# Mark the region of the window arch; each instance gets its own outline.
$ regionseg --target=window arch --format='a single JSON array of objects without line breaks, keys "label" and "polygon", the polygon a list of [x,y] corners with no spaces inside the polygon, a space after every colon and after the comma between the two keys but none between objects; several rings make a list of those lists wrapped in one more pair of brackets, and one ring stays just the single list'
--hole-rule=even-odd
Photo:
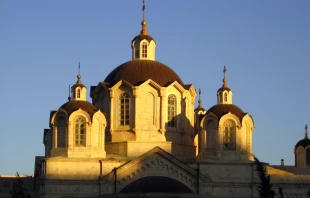
[{"label": "window arch", "polygon": [[142,45],[142,58],[147,58],[147,42],[143,42]]},{"label": "window arch", "polygon": [[231,120],[228,120],[224,122],[224,132],[223,143],[224,149],[229,150],[235,150],[236,148],[236,127],[235,122]]},{"label": "window arch", "polygon": [[81,92],[80,94],[81,90],[79,89],[77,89],[77,98],[80,98]]},{"label": "window arch", "polygon": [[224,92],[224,102],[227,102],[227,97],[228,97],[226,92],[225,94]]},{"label": "window arch", "polygon": [[77,146],[86,146],[86,119],[84,117],[80,116],[76,119],[75,124],[75,139],[74,144]]},{"label": "window arch", "polygon": [[171,94],[171,95],[168,96],[168,113],[167,111],[168,117],[168,126],[171,127],[176,127],[177,125],[176,113],[177,107],[177,103],[176,96]]},{"label": "window arch", "polygon": [[130,114],[130,98],[128,94],[127,93],[123,93],[120,97],[120,125],[124,126],[125,125],[129,125],[130,116],[129,112]]}]

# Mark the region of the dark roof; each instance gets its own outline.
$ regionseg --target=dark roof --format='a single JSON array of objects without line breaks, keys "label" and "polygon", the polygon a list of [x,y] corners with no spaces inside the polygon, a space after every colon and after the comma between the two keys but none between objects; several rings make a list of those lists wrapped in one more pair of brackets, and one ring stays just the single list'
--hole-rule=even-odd
[{"label": "dark roof", "polygon": [[233,104],[219,104],[212,106],[208,111],[207,109],[207,113],[211,113],[211,112],[217,116],[219,118],[220,118],[226,114],[230,112],[231,113],[235,115],[241,120],[246,114],[237,106]]},{"label": "dark roof", "polygon": [[137,85],[149,79],[151,79],[157,83],[161,86],[166,86],[170,83],[176,81],[183,86],[184,85],[181,79],[172,69],[165,65],[159,62],[151,60],[133,60],[122,64],[116,68],[108,75],[104,81],[108,83],[112,86],[121,80],[124,80],[128,82],[133,85]]},{"label": "dark roof", "polygon": [[95,112],[99,111],[98,110],[94,105],[86,101],[77,100],[73,100],[63,104],[60,108],[60,109],[64,109],[67,113],[69,117],[75,110],[81,109],[87,112],[90,115],[91,119]]},{"label": "dark roof", "polygon": [[149,42],[153,40],[155,43],[155,41],[151,36],[142,34],[140,34],[136,36],[132,41],[132,44],[135,40],[140,41],[141,41],[145,39]]},{"label": "dark roof", "polygon": [[309,144],[310,146],[310,139],[304,139],[300,140],[295,146],[295,150],[296,149],[300,146],[304,147],[305,149]]},{"label": "dark roof", "polygon": [[231,89],[227,87],[222,87],[220,88],[219,88],[217,92],[224,91],[231,91]]}]

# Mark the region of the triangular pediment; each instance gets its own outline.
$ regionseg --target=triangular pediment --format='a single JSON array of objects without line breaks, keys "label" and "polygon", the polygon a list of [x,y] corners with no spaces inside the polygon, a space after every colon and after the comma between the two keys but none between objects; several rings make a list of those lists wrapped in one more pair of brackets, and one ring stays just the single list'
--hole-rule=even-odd
[{"label": "triangular pediment", "polygon": [[117,192],[119,192],[125,187],[131,183],[141,178],[158,176],[159,177],[166,177],[178,181],[186,186],[194,192],[198,191],[197,190],[197,181],[206,183],[211,182],[211,179],[201,174],[197,175],[197,167],[193,168],[185,164],[177,159],[176,158],[159,147],[156,147],[137,158],[127,162],[120,166],[110,173],[104,178],[109,179],[113,179],[115,174],[117,179]]}]

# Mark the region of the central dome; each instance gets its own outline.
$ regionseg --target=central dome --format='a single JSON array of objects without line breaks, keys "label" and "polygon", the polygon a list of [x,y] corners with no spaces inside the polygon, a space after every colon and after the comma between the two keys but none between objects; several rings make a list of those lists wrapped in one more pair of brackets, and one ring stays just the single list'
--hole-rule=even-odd
[{"label": "central dome", "polygon": [[108,75],[104,81],[108,83],[112,86],[116,84],[119,80],[124,80],[128,82],[133,85],[138,85],[149,79],[151,79],[163,87],[175,81],[184,86],[184,85],[181,79],[172,69],[165,65],[159,62],[151,60],[133,60],[122,64],[116,68]]}]

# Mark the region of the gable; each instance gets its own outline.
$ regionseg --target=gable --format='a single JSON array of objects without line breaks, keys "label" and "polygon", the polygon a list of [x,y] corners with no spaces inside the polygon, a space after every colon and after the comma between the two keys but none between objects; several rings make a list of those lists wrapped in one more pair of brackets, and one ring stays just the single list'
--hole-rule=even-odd
[{"label": "gable", "polygon": [[200,174],[199,175],[199,181],[197,175],[197,170],[183,163],[159,147],[154,148],[143,155],[120,166],[106,176],[106,178],[115,178],[114,173],[116,176],[116,186],[117,192],[121,192],[125,187],[131,184],[136,181],[141,181],[144,177],[144,180],[149,177],[158,178],[165,178],[170,181],[175,180],[175,182],[181,185],[185,185],[189,190],[193,192],[197,192],[197,182],[211,182],[208,178]]}]

